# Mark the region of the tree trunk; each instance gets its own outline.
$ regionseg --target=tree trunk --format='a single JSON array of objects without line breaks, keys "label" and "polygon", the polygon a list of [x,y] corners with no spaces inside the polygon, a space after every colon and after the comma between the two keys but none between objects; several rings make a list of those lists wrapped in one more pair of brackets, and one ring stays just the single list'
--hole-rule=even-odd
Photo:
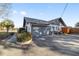
[{"label": "tree trunk", "polygon": [[6,30],[7,28],[7,34],[9,32],[9,28],[7,26]]}]

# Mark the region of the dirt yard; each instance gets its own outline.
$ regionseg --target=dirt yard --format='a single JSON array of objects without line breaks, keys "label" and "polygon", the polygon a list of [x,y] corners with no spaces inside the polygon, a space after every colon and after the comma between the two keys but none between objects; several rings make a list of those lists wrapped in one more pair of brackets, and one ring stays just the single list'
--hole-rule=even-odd
[{"label": "dirt yard", "polygon": [[56,51],[52,51],[47,47],[40,47],[33,43],[32,42],[32,47],[31,48],[27,50],[28,49],[24,49],[12,48],[10,47],[6,48],[2,45],[0,45],[0,55],[3,56],[55,56],[59,55],[60,56],[65,55],[61,53]]},{"label": "dirt yard", "polygon": [[53,36],[44,36],[36,38],[33,38],[32,46],[28,49],[24,49],[14,48],[11,47],[5,48],[4,45],[0,45],[0,55],[5,56],[5,55],[10,56],[79,56],[79,36],[77,35],[55,35]]}]

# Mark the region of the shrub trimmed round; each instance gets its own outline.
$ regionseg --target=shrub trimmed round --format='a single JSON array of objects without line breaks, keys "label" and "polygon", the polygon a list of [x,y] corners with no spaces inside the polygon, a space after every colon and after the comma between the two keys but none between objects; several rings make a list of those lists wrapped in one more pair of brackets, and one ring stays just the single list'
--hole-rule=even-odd
[{"label": "shrub trimmed round", "polygon": [[31,33],[27,32],[20,32],[22,33],[17,33],[17,41],[20,42],[24,42],[28,41],[32,39],[32,37]]}]

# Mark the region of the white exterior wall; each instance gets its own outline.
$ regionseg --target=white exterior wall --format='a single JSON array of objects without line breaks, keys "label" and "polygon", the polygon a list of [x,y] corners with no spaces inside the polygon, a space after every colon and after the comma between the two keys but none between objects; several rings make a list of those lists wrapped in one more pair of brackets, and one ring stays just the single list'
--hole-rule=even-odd
[{"label": "white exterior wall", "polygon": [[59,27],[59,31],[63,30],[60,28],[65,27],[60,23]]}]

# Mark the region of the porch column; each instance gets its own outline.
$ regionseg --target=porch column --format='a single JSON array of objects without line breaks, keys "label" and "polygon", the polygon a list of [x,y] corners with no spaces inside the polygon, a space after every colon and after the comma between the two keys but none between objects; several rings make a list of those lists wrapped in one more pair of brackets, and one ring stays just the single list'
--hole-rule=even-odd
[{"label": "porch column", "polygon": [[26,23],[26,27],[28,33],[29,31],[31,34],[31,23]]}]

